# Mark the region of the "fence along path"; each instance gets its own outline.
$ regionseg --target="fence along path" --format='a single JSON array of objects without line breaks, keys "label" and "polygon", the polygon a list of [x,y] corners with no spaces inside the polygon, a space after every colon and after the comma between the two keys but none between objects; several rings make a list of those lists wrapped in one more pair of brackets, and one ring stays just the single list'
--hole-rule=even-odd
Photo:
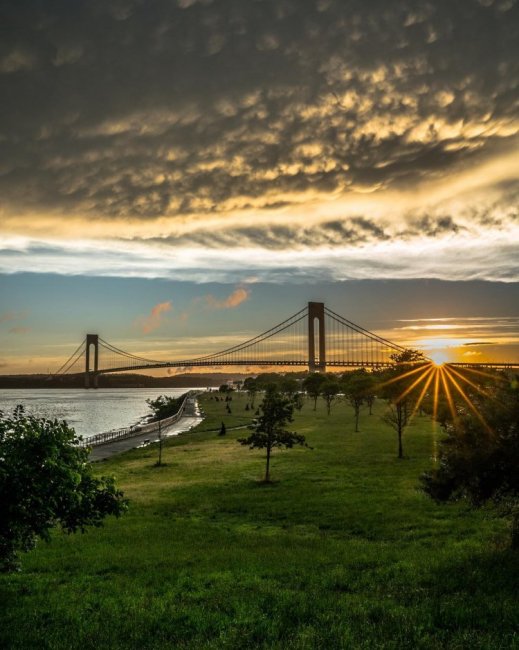
[{"label": "fence along path", "polygon": [[159,425],[163,429],[177,422],[183,415],[188,399],[196,395],[196,391],[189,391],[185,396],[179,409],[176,414],[167,418],[141,425],[134,425],[98,434],[81,440],[79,447],[94,447],[120,440],[147,433],[153,433],[159,431]]}]

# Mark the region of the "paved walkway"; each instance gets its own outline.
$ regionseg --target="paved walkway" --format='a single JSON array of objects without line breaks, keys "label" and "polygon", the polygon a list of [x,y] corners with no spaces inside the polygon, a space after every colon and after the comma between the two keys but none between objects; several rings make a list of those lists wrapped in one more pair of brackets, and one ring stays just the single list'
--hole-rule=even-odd
[{"label": "paved walkway", "polygon": [[[106,459],[134,448],[150,444],[154,442],[158,442],[158,432],[149,433],[139,434],[132,437],[104,444],[93,448],[90,454],[90,461],[98,461]],[[196,398],[188,398],[183,416],[177,422],[162,430],[162,437],[165,438],[183,433],[189,430],[201,422],[203,418],[200,414]]]}]

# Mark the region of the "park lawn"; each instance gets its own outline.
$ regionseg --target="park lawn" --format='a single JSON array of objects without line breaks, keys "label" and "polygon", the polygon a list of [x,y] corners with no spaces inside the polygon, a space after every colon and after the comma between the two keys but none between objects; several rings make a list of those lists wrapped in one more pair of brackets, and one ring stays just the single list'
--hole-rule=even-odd
[{"label": "park lawn", "polygon": [[[130,500],[130,511],[120,519],[108,520],[104,527],[73,536],[55,535],[51,545],[43,544],[23,558],[23,572],[0,576],[0,647],[25,649],[174,648],[394,648],[519,649],[519,617],[517,597],[519,556],[508,549],[507,525],[486,512],[469,510],[463,505],[438,506],[419,491],[419,474],[431,465],[441,435],[426,418],[417,418],[404,437],[405,460],[396,460],[396,435],[379,419],[385,405],[378,403],[372,416],[362,412],[360,433],[354,433],[351,407],[343,403],[335,405],[328,417],[322,400],[315,414],[309,401],[295,418],[294,429],[306,436],[310,447],[273,452],[271,486],[261,484],[265,455],[236,443],[248,431],[230,428],[244,425],[254,413],[243,410],[247,397],[234,395],[229,416],[224,405],[204,395],[201,402],[207,417],[197,430],[166,442],[164,454],[166,467],[155,467],[156,448],[139,449],[95,466],[99,473],[114,475]],[[229,431],[224,438],[215,432],[223,419]]]}]

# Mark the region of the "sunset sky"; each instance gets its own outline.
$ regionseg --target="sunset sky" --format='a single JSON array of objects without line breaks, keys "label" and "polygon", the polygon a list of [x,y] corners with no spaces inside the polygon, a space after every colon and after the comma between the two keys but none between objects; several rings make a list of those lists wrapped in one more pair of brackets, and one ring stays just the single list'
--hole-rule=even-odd
[{"label": "sunset sky", "polygon": [[519,360],[519,3],[515,0],[137,0],[41,1],[7,0],[0,5],[0,373],[54,371],[89,331],[135,353],[166,359],[213,351],[252,336],[302,308],[310,300],[323,301],[340,314],[395,341],[460,361]]}]

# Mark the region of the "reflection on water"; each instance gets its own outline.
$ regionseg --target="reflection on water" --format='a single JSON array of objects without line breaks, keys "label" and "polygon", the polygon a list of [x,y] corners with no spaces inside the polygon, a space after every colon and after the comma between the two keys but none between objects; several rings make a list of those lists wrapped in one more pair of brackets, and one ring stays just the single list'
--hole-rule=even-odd
[{"label": "reflection on water", "polygon": [[78,434],[86,437],[102,432],[134,424],[150,413],[146,399],[153,399],[163,394],[175,397],[187,392],[188,388],[128,388],[126,389],[107,389],[89,390],[79,389],[1,390],[0,395],[0,411],[9,412],[18,404],[22,404],[28,413],[41,417],[64,420],[75,429]]}]

